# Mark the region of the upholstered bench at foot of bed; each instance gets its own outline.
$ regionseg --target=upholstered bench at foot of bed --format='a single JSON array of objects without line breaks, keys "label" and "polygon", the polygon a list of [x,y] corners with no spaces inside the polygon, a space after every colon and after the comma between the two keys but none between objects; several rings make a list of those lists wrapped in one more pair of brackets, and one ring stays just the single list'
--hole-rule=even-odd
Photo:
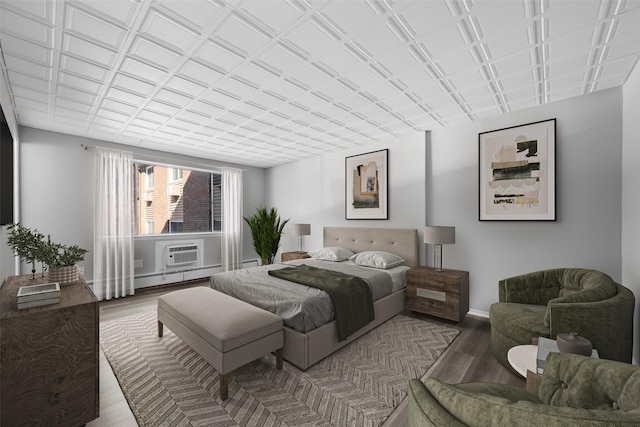
[{"label": "upholstered bench at foot of bed", "polygon": [[157,317],[158,321],[158,336],[163,337],[163,325],[165,325],[217,370],[220,375],[220,398],[225,401],[228,396],[228,375],[231,371],[271,352],[276,352],[277,368],[282,370],[282,353],[283,341],[282,320],[279,316],[209,288],[195,287],[165,294],[158,299]]}]

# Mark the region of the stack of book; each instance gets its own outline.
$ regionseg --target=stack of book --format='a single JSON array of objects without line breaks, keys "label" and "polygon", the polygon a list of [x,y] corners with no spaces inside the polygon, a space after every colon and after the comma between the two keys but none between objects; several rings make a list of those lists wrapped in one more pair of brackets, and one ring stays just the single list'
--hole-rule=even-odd
[{"label": "stack of book", "polygon": [[59,283],[48,283],[46,284],[39,284],[20,287],[17,296],[17,305],[18,309],[22,309],[44,305],[60,303],[60,288]]}]

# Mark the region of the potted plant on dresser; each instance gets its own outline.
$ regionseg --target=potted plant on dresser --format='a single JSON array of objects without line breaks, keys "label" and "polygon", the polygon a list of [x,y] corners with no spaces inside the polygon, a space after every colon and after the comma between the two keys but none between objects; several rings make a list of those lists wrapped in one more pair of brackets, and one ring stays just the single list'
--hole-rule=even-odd
[{"label": "potted plant on dresser", "polygon": [[44,236],[36,230],[32,230],[19,224],[10,224],[8,227],[10,234],[7,240],[8,245],[11,247],[15,255],[19,257],[20,260],[31,264],[32,270],[32,278],[35,278],[36,267],[35,265],[36,261],[40,261],[40,256],[42,252],[42,240]]},{"label": "potted plant on dresser", "polygon": [[254,248],[256,252],[261,258],[263,265],[272,264],[275,256],[278,251],[283,230],[290,219],[282,220],[279,215],[276,208],[272,208],[268,211],[266,207],[259,206],[253,216],[249,217],[243,217],[249,226],[251,232]]},{"label": "potted plant on dresser", "polygon": [[9,227],[10,235],[7,241],[13,252],[23,260],[32,264],[32,274],[35,279],[35,263],[40,262],[43,266],[43,277],[44,275],[44,265],[49,269],[49,280],[52,282],[59,282],[60,286],[76,283],[79,279],[79,275],[76,263],[84,259],[84,256],[88,251],[76,245],[68,246],[57,243],[51,241],[50,236],[45,240],[44,235],[37,230],[33,230],[18,224],[13,224]]},{"label": "potted plant on dresser", "polygon": [[76,263],[84,259],[84,256],[88,251],[76,245],[68,246],[51,242],[48,240],[45,244],[44,257],[41,261],[49,267],[49,280],[52,282],[58,282],[62,286],[78,282],[79,278],[79,273]]}]

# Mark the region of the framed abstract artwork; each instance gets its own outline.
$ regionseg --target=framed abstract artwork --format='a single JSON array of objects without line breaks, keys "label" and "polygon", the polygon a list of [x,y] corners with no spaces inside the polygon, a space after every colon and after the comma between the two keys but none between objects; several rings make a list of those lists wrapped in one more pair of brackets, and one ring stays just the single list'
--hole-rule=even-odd
[{"label": "framed abstract artwork", "polygon": [[502,129],[479,133],[479,221],[497,220],[556,221],[555,193],[555,141],[556,119],[546,120]]},{"label": "framed abstract artwork", "polygon": [[388,149],[347,157],[345,159],[345,219],[388,219]]}]

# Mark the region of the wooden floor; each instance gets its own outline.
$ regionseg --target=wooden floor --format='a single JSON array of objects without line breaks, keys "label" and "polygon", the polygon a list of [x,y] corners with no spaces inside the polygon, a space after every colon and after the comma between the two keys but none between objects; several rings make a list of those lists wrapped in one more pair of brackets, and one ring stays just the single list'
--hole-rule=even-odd
[{"label": "wooden floor", "polygon": [[[490,326],[488,318],[467,315],[459,324],[451,323],[449,324],[461,330],[460,334],[430,369],[424,377],[436,378],[450,384],[472,382],[478,382],[508,384],[526,389],[526,383],[524,378],[516,376],[498,363],[491,353],[490,346]],[[405,399],[388,419],[382,427],[393,427],[408,426],[407,400]],[[425,315],[414,313],[403,313],[414,317],[431,320],[438,320]]]},{"label": "wooden floor", "polygon": [[[426,374],[427,377],[434,377],[449,383],[472,382],[490,382],[515,385],[524,388],[525,380],[515,376],[499,364],[492,356],[490,350],[490,327],[488,319],[475,316],[467,315],[461,323],[445,323],[462,331],[458,336]],[[137,424],[115,377],[102,351],[100,355],[100,417],[86,425],[92,427],[116,426],[121,427],[135,427]],[[139,291],[135,296],[100,302],[100,321],[106,321],[142,312],[155,310],[158,297],[167,292],[191,286],[208,286],[208,280]],[[384,427],[408,426],[406,399],[388,419]],[[408,312],[403,314],[425,319],[438,320],[428,316]]]}]

